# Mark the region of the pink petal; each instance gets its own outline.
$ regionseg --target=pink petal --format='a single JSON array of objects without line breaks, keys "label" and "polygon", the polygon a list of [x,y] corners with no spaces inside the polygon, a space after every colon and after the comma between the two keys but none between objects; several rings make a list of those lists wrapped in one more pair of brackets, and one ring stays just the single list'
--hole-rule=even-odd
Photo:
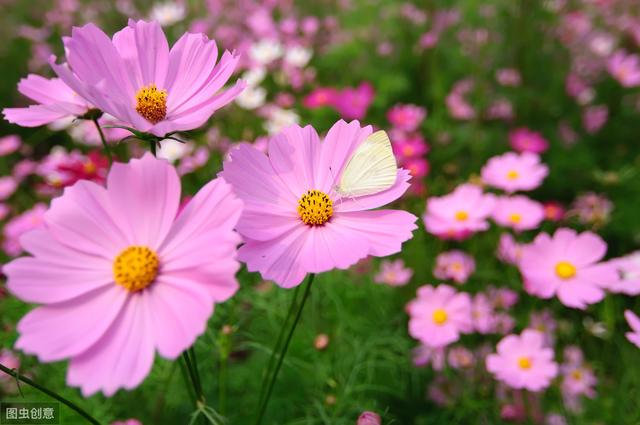
[{"label": "pink petal", "polygon": [[315,180],[314,172],[317,166],[315,162],[320,150],[320,142],[316,131],[309,125],[303,128],[293,124],[269,140],[269,159],[274,170],[291,188],[297,196],[301,196],[309,190],[317,189]]}]

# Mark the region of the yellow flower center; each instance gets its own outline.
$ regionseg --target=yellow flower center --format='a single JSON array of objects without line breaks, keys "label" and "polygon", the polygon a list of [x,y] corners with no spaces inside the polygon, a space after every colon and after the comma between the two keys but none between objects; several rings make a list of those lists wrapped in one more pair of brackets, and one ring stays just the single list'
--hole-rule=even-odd
[{"label": "yellow flower center", "polygon": [[507,179],[512,180],[514,180],[518,178],[519,177],[519,173],[518,172],[514,170],[511,170],[507,172]]},{"label": "yellow flower center", "polygon": [[521,214],[515,213],[513,213],[509,215],[509,219],[511,222],[516,224],[521,222],[522,218]]},{"label": "yellow flower center", "polygon": [[155,84],[151,84],[143,87],[136,93],[136,110],[140,115],[153,124],[155,124],[165,119],[167,110],[167,92],[164,90],[158,90]]},{"label": "yellow flower center", "polygon": [[333,214],[333,204],[328,195],[323,192],[316,190],[309,190],[299,199],[297,210],[299,216],[304,223],[311,226],[322,225],[326,223],[330,219]]},{"label": "yellow flower center", "polygon": [[582,378],[582,374],[581,370],[577,369],[571,372],[571,374],[572,378],[575,380],[581,380]]},{"label": "yellow flower center", "polygon": [[532,367],[532,363],[530,358],[526,357],[522,357],[518,359],[518,365],[521,369],[526,370],[530,369]]},{"label": "yellow flower center", "polygon": [[455,217],[455,219],[459,221],[463,221],[467,220],[469,215],[468,214],[466,211],[461,211],[463,210],[456,212]]},{"label": "yellow flower center", "polygon": [[450,265],[450,269],[455,272],[459,272],[463,271],[464,267],[463,266],[460,262],[455,262]]},{"label": "yellow flower center", "polygon": [[147,247],[143,246],[130,246],[121,252],[116,258],[113,264],[113,269],[114,279],[117,284],[132,292],[136,292],[144,289],[152,283],[157,275],[159,264],[159,259],[156,253]]},{"label": "yellow flower center", "polygon": [[83,164],[83,168],[84,172],[88,174],[92,174],[96,172],[97,171],[97,167],[95,163],[93,161],[89,161]]},{"label": "yellow flower center", "polygon": [[576,272],[576,267],[571,263],[564,261],[562,261],[556,264],[555,269],[556,275],[562,279],[569,279],[575,276]]},{"label": "yellow flower center", "polygon": [[436,309],[433,313],[433,320],[437,325],[441,325],[445,323],[447,321],[448,317],[446,311],[442,309]]}]

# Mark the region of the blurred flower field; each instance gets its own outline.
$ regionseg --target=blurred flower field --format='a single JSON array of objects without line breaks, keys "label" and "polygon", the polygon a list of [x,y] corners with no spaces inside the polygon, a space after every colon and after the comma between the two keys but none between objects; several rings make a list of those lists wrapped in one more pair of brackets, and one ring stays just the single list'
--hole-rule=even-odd
[{"label": "blurred flower field", "polygon": [[0,205],[2,276],[0,283],[0,396],[1,402],[60,402],[59,424],[355,424],[359,425],[496,424],[640,424],[640,3],[625,0],[417,1],[368,0],[268,1],[0,0],[0,73]]}]

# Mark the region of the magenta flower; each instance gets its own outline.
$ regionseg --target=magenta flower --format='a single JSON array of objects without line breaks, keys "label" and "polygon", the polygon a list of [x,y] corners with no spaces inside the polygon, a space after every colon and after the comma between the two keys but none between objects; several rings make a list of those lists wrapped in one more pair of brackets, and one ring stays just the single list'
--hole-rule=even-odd
[{"label": "magenta flower", "polygon": [[413,274],[413,270],[405,266],[404,261],[398,258],[397,260],[391,261],[386,260],[382,261],[379,273],[374,276],[374,282],[386,284],[390,286],[402,286],[407,284],[410,280]]},{"label": "magenta flower", "polygon": [[315,89],[303,99],[303,104],[306,108],[310,109],[314,109],[325,106],[330,106],[334,104],[338,94],[336,89],[330,88],[324,88],[320,87]]},{"label": "magenta flower", "polygon": [[515,389],[526,389],[530,391],[537,392],[547,388],[558,373],[558,366],[554,359],[553,349],[544,347],[544,340],[542,334],[537,331],[528,329],[523,331],[521,335],[508,335],[497,344],[497,353],[489,355],[486,360],[487,370],[493,374],[496,379]]},{"label": "magenta flower", "polygon": [[481,176],[484,183],[510,193],[522,190],[527,191],[535,189],[540,186],[542,182],[548,173],[548,167],[540,162],[540,156],[527,152],[520,154],[512,152],[508,152],[502,155],[490,158],[481,170]]},{"label": "magenta flower", "polygon": [[433,270],[433,274],[437,279],[446,280],[450,279],[459,284],[466,282],[471,274],[475,271],[475,261],[471,256],[459,250],[452,250],[439,254],[436,258],[435,268]]},{"label": "magenta flower", "polygon": [[381,420],[380,416],[376,413],[368,411],[364,411],[359,417],[356,425],[381,425]]},{"label": "magenta flower", "polygon": [[524,196],[520,195],[519,196],[507,197],[503,196],[498,198],[492,216],[496,223],[504,227],[509,227],[517,231],[531,230],[537,228],[544,219],[545,215],[543,205]]},{"label": "magenta flower", "polygon": [[410,317],[409,324],[409,334],[426,346],[433,348],[440,348],[457,341],[462,333],[470,333],[473,328],[471,313],[471,300],[468,294],[458,292],[450,286],[443,284],[436,287],[426,285],[419,288],[417,292],[417,298],[411,301],[406,307]]},{"label": "magenta flower", "polygon": [[495,203],[495,196],[488,194],[484,194],[480,188],[471,184],[464,184],[459,186],[450,194],[439,197],[432,197],[428,199],[426,212],[423,217],[427,231],[443,239],[464,239],[476,232],[486,230],[490,227],[487,219],[492,213]]},{"label": "magenta flower", "polygon": [[618,271],[618,278],[614,281],[607,284],[606,286],[608,290],[614,293],[621,293],[632,296],[640,295],[640,250],[623,257],[611,260],[608,262]]},{"label": "magenta flower", "polygon": [[512,149],[518,152],[528,152],[540,154],[546,151],[549,147],[548,141],[539,133],[524,127],[520,128],[517,128],[509,132],[509,142]]},{"label": "magenta flower", "polygon": [[633,54],[627,54],[627,52],[623,50],[619,50],[610,57],[607,62],[607,71],[624,87],[634,87],[640,85],[640,56]]},{"label": "magenta flower", "polygon": [[640,318],[630,310],[625,310],[624,315],[632,331],[625,334],[628,340],[634,344],[640,349]]},{"label": "magenta flower", "polygon": [[375,94],[373,87],[370,83],[364,82],[354,88],[346,88],[340,91],[334,99],[332,106],[336,109],[343,119],[349,120],[356,119],[354,120],[362,119],[366,116],[367,110],[373,101]]},{"label": "magenta flower", "polygon": [[24,317],[16,327],[20,335],[16,343],[17,348],[46,362],[70,359],[67,377],[68,385],[81,387],[85,397],[100,390],[109,397],[121,388],[131,389],[140,384],[152,367],[156,349],[163,358],[174,359],[195,342],[197,336],[203,333],[215,303],[225,301],[239,289],[234,275],[239,267],[235,257],[239,237],[234,231],[243,204],[231,193],[231,187],[220,179],[213,180],[203,187],[179,214],[180,183],[176,170],[166,162],[147,154],[141,159],[133,160],[128,164],[114,163],[108,176],[107,188],[85,180],[65,189],[64,194],[54,200],[45,215],[45,226],[24,235],[20,241],[32,256],[15,259],[4,268],[8,289],[24,302],[42,304]]},{"label": "magenta flower", "polygon": [[34,127],[48,124],[61,119],[79,117],[85,115],[92,107],[90,103],[78,95],[59,78],[49,79],[34,74],[30,74],[18,83],[18,91],[38,104],[20,108],[3,108],[3,115],[7,121],[25,127]]},{"label": "magenta flower", "polygon": [[202,126],[213,113],[233,100],[243,89],[245,84],[239,80],[232,88],[220,92],[236,67],[240,57],[226,50],[216,65],[217,51],[216,43],[202,34],[185,33],[170,50],[165,36],[158,22],[130,21],[128,26],[114,35],[112,40],[93,24],[73,28],[71,37],[65,39],[68,64],[58,65],[52,61],[51,65],[60,78],[79,95],[90,103],[136,130],[161,136],[178,131],[186,131]]},{"label": "magenta flower", "polygon": [[313,127],[290,126],[281,133],[270,139],[267,156],[251,145],[243,144],[231,151],[229,160],[225,161],[222,174],[245,204],[237,229],[246,243],[239,249],[239,260],[246,262],[249,271],[259,271],[264,279],[272,280],[282,287],[288,288],[300,284],[307,273],[319,273],[336,268],[346,269],[367,256],[387,256],[400,251],[402,242],[412,238],[416,217],[404,211],[394,210],[373,210],[399,198],[409,187],[409,172],[402,169],[398,170],[396,182],[392,187],[381,192],[359,197],[341,197],[335,190],[344,169],[355,150],[373,132],[370,126],[362,128],[357,121],[349,123],[340,120],[328,132],[322,143]]},{"label": "magenta flower", "polygon": [[591,232],[585,232],[578,234],[572,229],[562,228],[557,230],[553,236],[543,233],[539,234],[532,243],[522,246],[522,256],[518,266],[525,282],[525,288],[530,294],[543,298],[550,298],[556,295],[561,302],[566,306],[583,309],[588,305],[599,302],[605,295],[603,288],[608,284],[616,281],[617,275],[615,267],[608,263],[599,263],[606,253],[607,245],[599,236]]},{"label": "magenta flower", "polygon": [[417,134],[408,135],[402,131],[392,130],[390,133],[390,137],[392,141],[393,150],[396,156],[401,163],[412,158],[416,158],[421,157],[429,152],[429,146],[426,141],[421,135]]},{"label": "magenta flower", "polygon": [[411,104],[398,104],[387,111],[387,119],[394,127],[404,131],[411,132],[417,130],[427,115],[426,108]]}]

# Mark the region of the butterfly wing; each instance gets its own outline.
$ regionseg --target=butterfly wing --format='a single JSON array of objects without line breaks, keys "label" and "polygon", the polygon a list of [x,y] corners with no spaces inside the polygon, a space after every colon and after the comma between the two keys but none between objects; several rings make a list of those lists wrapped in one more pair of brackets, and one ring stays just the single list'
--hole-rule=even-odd
[{"label": "butterfly wing", "polygon": [[368,195],[386,190],[395,183],[397,176],[397,165],[389,138],[385,131],[377,131],[368,137],[356,150],[346,165],[336,191],[342,196],[356,197]]}]

